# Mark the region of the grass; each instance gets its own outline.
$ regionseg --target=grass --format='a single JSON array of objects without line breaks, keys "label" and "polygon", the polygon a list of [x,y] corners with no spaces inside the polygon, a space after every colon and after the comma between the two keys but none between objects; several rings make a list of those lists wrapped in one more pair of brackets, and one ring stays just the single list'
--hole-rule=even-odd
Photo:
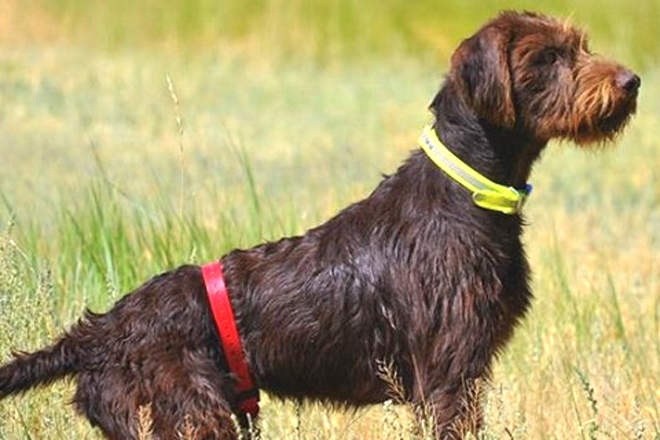
[{"label": "grass", "polygon": [[[267,20],[262,11],[284,6],[276,1],[255,2],[255,18],[242,11],[235,28],[225,36],[201,26],[199,33],[173,32],[182,47],[169,51],[152,42],[162,37],[153,29],[138,37],[137,47],[127,48],[135,30],[124,31],[114,51],[85,43],[82,30],[89,30],[92,40],[123,20],[85,28],[86,19],[123,3],[92,3],[84,8],[74,0],[52,2],[50,6],[31,0],[43,10],[21,19],[52,23],[40,32],[61,33],[57,26],[70,25],[71,32],[46,45],[35,30],[20,45],[0,45],[0,359],[7,359],[10,348],[36,349],[69,325],[87,307],[105,311],[120,296],[157,272],[184,262],[207,262],[229,249],[301,232],[369,193],[383,172],[392,172],[413,146],[420,128],[430,119],[425,108],[442,77],[442,64],[421,52],[402,55],[406,46],[374,57],[359,57],[390,29],[393,37],[416,44],[413,37],[397,37],[405,22],[428,8],[428,24],[439,12],[422,0],[400,14],[385,14],[382,30],[368,29],[375,37],[357,36],[359,47],[352,56],[345,36],[328,31],[326,39],[305,33],[335,28],[331,16],[317,15],[322,5],[308,3],[320,22],[300,31],[309,47],[306,54],[290,57],[278,53],[261,56],[266,39],[250,20]],[[660,71],[644,69],[640,112],[616,149],[580,151],[570,145],[551,145],[533,174],[535,192],[526,210],[529,225],[525,234],[537,296],[531,312],[496,365],[493,382],[487,387],[485,439],[660,439]],[[263,433],[267,439],[417,439],[407,409],[388,404],[353,413],[265,400]],[[0,438],[98,438],[98,434],[67,407],[73,387],[65,383],[0,402]],[[631,47],[625,38],[607,38],[617,32],[637,36],[657,16],[657,4],[552,3],[545,5],[566,15],[572,8],[589,28],[596,28],[595,45],[618,52],[618,59],[650,67],[639,52],[649,36]],[[447,28],[433,25],[439,34],[446,31],[448,48],[497,4],[490,2],[468,19],[467,7],[447,2]],[[277,12],[292,14],[294,26],[303,26],[301,5]],[[353,16],[357,2],[327,2]],[[623,10],[634,9],[620,29],[611,28]],[[230,48],[209,47],[211,38],[231,39]],[[208,15],[194,19],[209,23],[219,16],[212,3]],[[185,16],[183,3],[173,2],[172,17]],[[147,2],[125,12],[137,20]],[[274,41],[291,51],[292,43],[275,33]],[[267,18],[283,26],[285,15]],[[438,35],[426,49],[441,47]],[[202,8],[201,0],[188,3],[190,8]],[[385,2],[383,8],[401,7],[397,2]],[[248,7],[225,1],[225,7]],[[156,20],[154,26],[176,26]]]},{"label": "grass", "polygon": [[232,48],[261,57],[265,56],[287,59],[313,59],[323,64],[339,58],[361,59],[365,57],[381,57],[395,52],[425,56],[436,54],[443,60],[447,58],[461,37],[470,33],[481,23],[503,9],[535,10],[566,17],[571,16],[579,23],[587,23],[596,41],[606,41],[610,44],[595,46],[617,56],[626,55],[637,64],[655,63],[660,53],[655,36],[656,23],[660,17],[660,4],[655,0],[640,0],[633,2],[610,0],[481,0],[478,6],[459,0],[417,0],[413,2],[401,0],[225,0],[220,2],[209,0],[175,0],[167,2],[114,0],[110,2],[78,0],[5,0],[0,9],[0,39],[12,40],[83,42],[102,48],[142,47],[177,47],[186,52],[210,49],[223,51]]}]

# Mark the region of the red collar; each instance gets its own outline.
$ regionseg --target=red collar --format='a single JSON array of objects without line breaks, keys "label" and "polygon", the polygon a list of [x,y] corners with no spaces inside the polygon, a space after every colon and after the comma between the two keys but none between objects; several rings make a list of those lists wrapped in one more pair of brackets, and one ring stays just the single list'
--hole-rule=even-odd
[{"label": "red collar", "polygon": [[244,414],[249,414],[254,420],[257,416],[259,411],[259,395],[250,375],[240,339],[225,282],[221,263],[219,261],[202,266],[202,272],[209,302],[214,320],[220,339],[227,364],[231,373],[237,380],[235,387],[238,410]]}]

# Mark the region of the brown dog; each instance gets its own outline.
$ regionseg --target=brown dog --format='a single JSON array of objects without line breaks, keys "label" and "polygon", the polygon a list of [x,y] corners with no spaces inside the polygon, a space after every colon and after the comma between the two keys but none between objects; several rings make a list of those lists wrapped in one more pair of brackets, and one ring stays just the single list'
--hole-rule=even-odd
[{"label": "brown dog", "polygon": [[[433,417],[437,438],[453,438],[478,429],[482,417],[471,382],[488,376],[493,361],[530,305],[528,267],[521,241],[522,221],[518,211],[525,192],[511,189],[515,205],[498,209],[498,195],[481,198],[419,149],[393,175],[386,177],[369,197],[346,208],[328,222],[300,236],[228,253],[221,259],[250,373],[257,386],[277,396],[359,406],[387,400],[388,386],[378,373],[379,361],[393,365],[409,402],[425,407]],[[635,110],[640,79],[628,69],[590,54],[585,34],[563,22],[534,14],[505,12],[463,42],[452,57],[451,70],[430,107],[436,120],[425,138],[431,149],[438,149],[434,135],[477,174],[510,188],[523,188],[535,160],[551,138],[565,139],[584,145],[609,141],[619,133]],[[151,405],[155,438],[174,439],[186,419],[200,438],[238,438],[229,417],[236,403],[235,391],[210,312],[200,267],[185,266],[156,277],[122,299],[106,314],[89,313],[51,346],[32,354],[18,353],[12,361],[0,368],[0,398],[74,374],[79,379],[74,406],[111,439],[136,438],[136,414],[140,405]]]}]

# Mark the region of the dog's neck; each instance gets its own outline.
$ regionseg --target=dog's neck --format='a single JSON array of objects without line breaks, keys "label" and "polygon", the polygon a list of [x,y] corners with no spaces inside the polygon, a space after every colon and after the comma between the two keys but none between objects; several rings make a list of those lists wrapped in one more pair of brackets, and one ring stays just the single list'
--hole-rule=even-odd
[{"label": "dog's neck", "polygon": [[547,142],[522,135],[520,129],[510,129],[498,127],[483,120],[460,98],[458,94],[451,90],[452,85],[448,82],[442,88],[431,106],[436,117],[434,128],[441,141],[455,154],[468,165],[488,178],[502,185],[522,188],[528,180],[534,162],[540,155]]}]

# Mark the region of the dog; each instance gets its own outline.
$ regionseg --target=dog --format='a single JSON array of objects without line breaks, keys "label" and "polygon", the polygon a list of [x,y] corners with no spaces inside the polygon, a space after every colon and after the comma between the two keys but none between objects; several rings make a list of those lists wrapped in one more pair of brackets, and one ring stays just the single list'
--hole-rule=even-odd
[{"label": "dog", "polygon": [[530,306],[529,268],[521,241],[523,202],[529,194],[527,182],[532,166],[551,139],[568,140],[580,146],[599,145],[614,140],[634,114],[641,79],[628,68],[590,53],[586,34],[568,23],[534,13],[508,11],[498,15],[461,43],[451,58],[450,69],[430,107],[435,120],[420,138],[420,145],[392,175],[386,176],[371,194],[305,234],[226,253],[219,262],[241,348],[230,356],[210,303],[210,288],[202,267],[186,265],[157,276],[118,301],[108,313],[87,313],[52,345],[33,353],[17,352],[0,370],[0,398],[69,376],[77,377],[74,407],[110,439],[137,438],[136,413],[147,404],[151,409],[154,439],[176,439],[185,419],[195,428],[196,439],[236,439],[240,435],[230,418],[235,412],[244,431],[252,419],[239,405],[246,399],[236,385],[239,375],[230,362],[236,352],[254,386],[277,397],[357,407],[389,400],[392,388],[378,371],[384,361],[395,372],[405,400],[431,418],[437,439],[458,438],[477,432],[483,421],[475,383],[488,379],[492,365]]}]

